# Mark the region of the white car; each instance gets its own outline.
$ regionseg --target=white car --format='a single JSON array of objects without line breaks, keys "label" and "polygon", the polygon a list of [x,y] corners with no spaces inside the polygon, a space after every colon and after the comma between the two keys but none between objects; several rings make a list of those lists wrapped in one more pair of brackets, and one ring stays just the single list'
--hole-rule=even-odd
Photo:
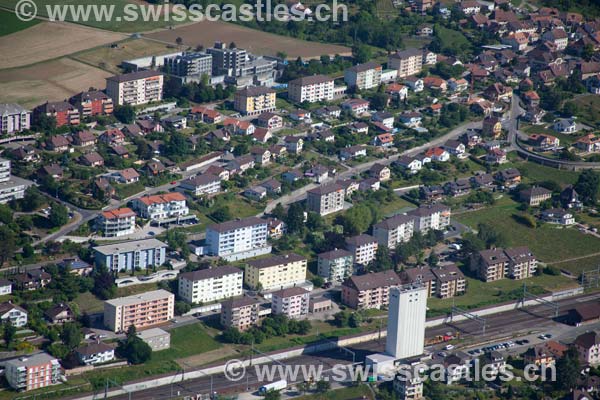
[{"label": "white car", "polygon": [[449,344],[445,346],[445,350],[452,350],[456,347],[454,345],[450,344]]}]

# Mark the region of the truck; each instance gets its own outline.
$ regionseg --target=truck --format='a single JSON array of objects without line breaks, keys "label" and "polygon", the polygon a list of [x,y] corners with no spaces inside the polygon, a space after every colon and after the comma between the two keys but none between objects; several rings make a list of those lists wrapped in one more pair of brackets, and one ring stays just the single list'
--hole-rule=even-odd
[{"label": "truck", "polygon": [[262,386],[258,389],[258,393],[262,395],[263,395],[270,391],[270,390],[279,391],[285,389],[288,385],[286,380],[280,380]]}]

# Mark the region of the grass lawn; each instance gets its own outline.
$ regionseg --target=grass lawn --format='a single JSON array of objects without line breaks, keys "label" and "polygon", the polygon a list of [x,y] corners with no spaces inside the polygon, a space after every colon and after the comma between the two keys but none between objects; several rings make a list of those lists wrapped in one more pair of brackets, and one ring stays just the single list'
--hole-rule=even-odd
[{"label": "grass lawn", "polygon": [[542,275],[519,281],[508,279],[504,279],[499,281],[486,283],[477,279],[467,278],[467,291],[465,295],[456,297],[452,299],[429,298],[428,303],[429,311],[428,316],[440,315],[450,310],[453,304],[461,308],[470,309],[520,298],[524,282],[530,291],[540,294],[546,292],[569,288],[570,287],[577,286],[577,282],[563,276]]},{"label": "grass lawn", "polygon": [[133,295],[158,289],[158,283],[150,283],[146,284],[132,285],[130,286],[117,288],[116,297],[123,297]]},{"label": "grass lawn", "polygon": [[86,292],[84,293],[80,293],[78,297],[75,300],[75,302],[79,307],[81,313],[85,312],[89,314],[103,312],[103,306],[104,302],[96,297],[95,295],[90,292]]},{"label": "grass lawn", "polygon": [[414,204],[407,201],[399,196],[397,196],[392,202],[384,204],[379,207],[382,215],[387,216],[392,216],[397,214],[401,212],[405,212],[409,209],[417,208]]},{"label": "grass lawn", "polygon": [[104,385],[106,378],[122,383],[141,378],[164,373],[172,372],[180,370],[174,359],[202,353],[217,349],[222,346],[209,336],[202,324],[198,323],[177,328],[170,330],[171,336],[171,348],[153,353],[150,361],[142,365],[126,367],[112,370],[96,371],[92,373],[83,375],[95,387],[101,387]]},{"label": "grass lawn", "polygon": [[118,184],[114,185],[118,197],[122,200],[129,197],[141,192],[145,190],[145,185],[140,182],[129,184]]},{"label": "grass lawn", "polygon": [[373,399],[372,393],[368,387],[364,385],[355,386],[327,391],[326,393],[305,395],[296,399],[298,400],[349,400],[363,398]]},{"label": "grass lawn", "polygon": [[600,265],[600,255],[595,255],[597,256],[593,256],[571,261],[560,262],[553,264],[554,267],[567,270],[577,277],[584,271],[596,270]]},{"label": "grass lawn", "polygon": [[545,166],[531,162],[523,162],[521,163],[517,162],[514,166],[520,171],[528,182],[543,181],[552,180],[564,186],[575,183],[579,175],[579,172],[562,170]]},{"label": "grass lawn", "polygon": [[581,96],[575,99],[574,102],[578,107],[577,115],[580,121],[588,124],[593,127],[598,127],[600,124],[600,105],[600,96],[589,94],[590,95]]},{"label": "grass lawn", "polygon": [[21,21],[14,13],[4,10],[0,10],[0,36],[3,36],[26,29],[37,24],[42,21],[35,19],[31,21],[27,22]]},{"label": "grass lawn", "polygon": [[575,229],[567,228],[559,228],[548,224],[544,224],[536,229],[530,228],[516,221],[514,215],[522,214],[517,209],[517,203],[506,196],[498,201],[496,205],[480,210],[456,215],[457,220],[475,229],[478,223],[484,222],[492,225],[506,236],[510,246],[520,246],[527,245],[542,262],[555,262],[598,252],[600,248],[600,239],[589,235],[584,235]]}]

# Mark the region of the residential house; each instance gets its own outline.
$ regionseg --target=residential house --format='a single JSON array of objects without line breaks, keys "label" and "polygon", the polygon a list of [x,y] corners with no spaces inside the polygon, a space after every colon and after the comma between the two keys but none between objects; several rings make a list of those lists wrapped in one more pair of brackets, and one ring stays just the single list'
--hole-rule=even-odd
[{"label": "residential house", "polygon": [[457,157],[458,158],[464,158],[467,156],[466,153],[466,148],[464,144],[457,140],[447,140],[442,147],[442,148],[447,151],[452,155]]},{"label": "residential house", "polygon": [[591,133],[581,137],[577,139],[573,145],[576,148],[581,151],[591,153],[600,152],[600,137],[595,136],[595,135]]},{"label": "residential house", "polygon": [[49,323],[54,325],[58,324],[62,324],[75,321],[76,317],[74,313],[69,305],[64,303],[60,303],[52,306],[44,312],[44,316]]},{"label": "residential house", "polygon": [[559,119],[554,123],[552,127],[556,132],[566,134],[570,134],[575,132],[578,130],[577,125],[574,119],[568,119],[563,118]]},{"label": "residential house", "polygon": [[96,342],[88,343],[77,347],[74,351],[81,364],[88,365],[94,365],[107,363],[115,359],[115,348],[103,342],[98,341]]},{"label": "residential house", "polygon": [[569,185],[561,192],[560,197],[561,204],[566,208],[571,209],[580,209],[583,207],[583,203],[581,200],[579,195],[572,185]]},{"label": "residential house", "polygon": [[482,131],[483,136],[497,138],[501,135],[502,131],[502,125],[500,120],[496,117],[487,117],[483,120]]},{"label": "residential house", "polygon": [[416,93],[420,92],[424,90],[424,84],[423,79],[417,77],[411,76],[409,76],[404,79],[404,83],[412,90]]},{"label": "residential house", "polygon": [[484,90],[483,94],[485,98],[489,100],[494,102],[499,101],[510,100],[512,97],[512,91],[513,93],[512,87],[504,85],[500,83],[495,83]]},{"label": "residential house", "polygon": [[96,144],[97,140],[95,136],[92,132],[88,131],[79,131],[71,135],[72,139],[72,142],[74,145],[83,147],[92,146]]},{"label": "residential house", "polygon": [[388,181],[391,177],[391,172],[389,168],[389,167],[379,163],[374,163],[368,171],[369,175],[376,178],[380,181],[383,182]]},{"label": "residential house", "polygon": [[0,320],[4,323],[8,322],[17,328],[23,327],[27,325],[28,318],[28,314],[26,310],[21,307],[10,302],[5,302],[0,304]]},{"label": "residential house", "polygon": [[245,197],[255,201],[260,201],[266,198],[267,196],[267,189],[261,186],[255,186],[247,188],[243,193]]},{"label": "residential house", "polygon": [[372,145],[377,147],[388,148],[393,146],[394,142],[394,137],[392,134],[388,133],[382,133],[384,134],[377,135],[373,138],[372,143]]},{"label": "residential house", "polygon": [[562,51],[566,49],[568,44],[568,35],[564,29],[560,29],[556,28],[545,32],[542,36],[542,39],[552,43],[557,51]]},{"label": "residential house", "polygon": [[255,129],[254,133],[252,134],[253,140],[263,144],[268,142],[273,136],[272,132],[269,129],[265,128],[260,128],[260,127]]},{"label": "residential house", "polygon": [[119,171],[114,172],[110,177],[110,178],[115,180],[120,183],[127,184],[138,182],[140,178],[140,174],[136,170],[132,168],[126,168],[126,169]]},{"label": "residential house", "polygon": [[46,141],[46,148],[55,152],[65,152],[69,150],[70,144],[69,140],[65,136],[57,135],[49,137]]},{"label": "residential house", "polygon": [[250,148],[250,152],[254,157],[256,165],[257,164],[264,166],[270,163],[271,159],[271,154],[269,150],[258,146],[257,146]]},{"label": "residential house", "polygon": [[535,186],[530,188],[522,190],[519,194],[520,200],[526,203],[531,206],[539,206],[543,202],[550,199],[552,196],[552,192],[544,187],[539,187]]},{"label": "residential house", "polygon": [[341,108],[350,112],[355,115],[360,115],[368,111],[370,103],[368,100],[355,98],[344,101],[341,105]]},{"label": "residential house", "polygon": [[415,174],[419,172],[422,168],[422,164],[421,161],[415,158],[407,156],[400,156],[394,163],[399,166],[410,171],[410,173]]},{"label": "residential house", "polygon": [[51,281],[51,275],[40,268],[40,269],[29,270],[25,272],[18,274],[10,276],[9,278],[14,284],[16,289],[26,291],[30,291],[35,290],[46,287]]},{"label": "residential house", "polygon": [[358,145],[354,145],[356,146],[352,146],[344,148],[340,150],[340,158],[343,160],[348,160],[359,157],[365,157],[367,154],[367,148],[366,146]]},{"label": "residential house", "polygon": [[387,85],[385,89],[385,93],[391,96],[399,101],[404,101],[408,96],[408,87],[404,85],[396,83],[390,83],[392,84]]},{"label": "residential house", "polygon": [[269,129],[269,130],[274,129],[281,128],[283,125],[283,118],[278,115],[271,112],[262,112],[255,120],[257,126]]},{"label": "residential house", "polygon": [[126,137],[120,129],[114,128],[108,130],[101,134],[98,140],[108,145],[124,145]]},{"label": "residential house", "polygon": [[449,196],[457,197],[469,194],[471,190],[471,186],[470,181],[466,178],[461,179],[457,179],[451,182],[447,182],[444,186],[445,191]]},{"label": "residential house", "polygon": [[422,79],[425,87],[433,91],[444,93],[447,91],[447,84],[445,80],[439,77],[433,76],[428,76]]},{"label": "residential house", "polygon": [[573,343],[578,352],[580,360],[584,365],[595,366],[600,365],[600,334],[594,331],[590,331],[582,334],[577,337]]},{"label": "residential house", "polygon": [[485,156],[485,161],[490,164],[502,164],[507,162],[508,161],[506,152],[503,150],[498,148],[494,148],[488,150]]},{"label": "residential house", "polygon": [[287,136],[284,138],[285,146],[288,152],[295,154],[299,154],[302,152],[304,141],[302,137],[298,136]]},{"label": "residential house", "polygon": [[348,125],[348,127],[351,133],[366,134],[368,133],[369,128],[368,124],[367,124],[363,122],[354,122]]},{"label": "residential house", "polygon": [[400,113],[399,118],[400,122],[404,124],[407,128],[415,128],[421,126],[422,116],[420,113],[416,112],[406,112],[401,114]]},{"label": "residential house", "polygon": [[435,147],[429,149],[425,152],[425,156],[431,158],[431,161],[445,162],[449,161],[450,157],[450,153],[443,148],[441,147]]},{"label": "residential house", "polygon": [[223,115],[217,111],[203,106],[198,106],[196,107],[192,107],[191,112],[197,120],[209,124],[217,124],[223,121]]},{"label": "residential house", "polygon": [[550,135],[542,134],[531,134],[528,139],[528,142],[535,148],[539,151],[550,151],[555,150],[559,147],[560,143],[559,139],[554,136]]},{"label": "residential house", "polygon": [[499,171],[494,175],[495,180],[505,187],[509,188],[516,187],[521,181],[521,173],[517,169],[513,168],[503,170]]},{"label": "residential house", "polygon": [[82,155],[80,158],[81,163],[84,165],[92,167],[100,167],[104,166],[104,160],[100,154],[96,152],[93,152]]},{"label": "residential house", "polygon": [[419,197],[427,203],[434,203],[443,199],[445,194],[444,188],[440,185],[428,185],[426,186],[421,186],[419,190]]},{"label": "residential house", "polygon": [[565,226],[569,226],[575,224],[575,220],[574,215],[570,212],[564,209],[556,208],[549,209],[543,210],[540,216],[542,220],[548,223],[560,225]]},{"label": "residential house", "polygon": [[371,117],[372,121],[376,121],[379,122],[391,130],[394,126],[394,115],[388,112],[375,112]]}]

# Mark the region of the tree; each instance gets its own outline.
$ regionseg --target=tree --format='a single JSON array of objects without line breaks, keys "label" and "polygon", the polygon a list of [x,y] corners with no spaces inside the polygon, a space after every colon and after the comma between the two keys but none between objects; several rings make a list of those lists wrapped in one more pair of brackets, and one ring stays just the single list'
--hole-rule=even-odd
[{"label": "tree", "polygon": [[210,215],[211,218],[217,222],[223,222],[232,219],[232,216],[228,206],[222,206],[217,209],[212,213]]},{"label": "tree", "polygon": [[59,227],[64,225],[69,221],[68,209],[63,205],[59,203],[54,203],[48,217],[50,224],[54,227]]},{"label": "tree", "polygon": [[356,328],[360,326],[363,321],[362,315],[361,314],[357,312],[353,312],[350,316],[348,321],[348,325],[353,328]]},{"label": "tree", "polygon": [[297,390],[302,394],[303,394],[310,390],[310,385],[308,382],[304,381],[297,384],[296,385]]},{"label": "tree", "polygon": [[384,110],[387,105],[388,101],[388,95],[384,93],[379,93],[379,92],[374,94],[374,95],[370,97],[370,102],[371,108],[381,111]]},{"label": "tree", "polygon": [[295,202],[290,205],[288,209],[287,216],[285,221],[288,228],[288,232],[293,233],[297,233],[301,231],[304,227],[304,208],[299,202]]},{"label": "tree", "polygon": [[175,41],[178,46],[181,46],[183,43],[183,39],[181,37],[177,37]]},{"label": "tree", "polygon": [[347,211],[342,218],[342,224],[344,228],[344,234],[351,236],[357,235],[364,232],[368,229],[371,224],[372,220],[372,216],[370,208],[364,203],[359,203]]},{"label": "tree", "polygon": [[281,203],[277,203],[275,207],[271,212],[272,216],[282,221],[284,220],[286,215],[285,210]]},{"label": "tree", "polygon": [[60,338],[64,345],[71,350],[77,347],[81,343],[82,337],[81,331],[77,323],[68,323],[63,326],[60,334]]},{"label": "tree", "polygon": [[438,266],[437,265],[439,261],[439,258],[435,252],[433,251],[432,250],[428,258],[428,264],[432,267]]},{"label": "tree", "polygon": [[176,301],[174,309],[175,315],[182,315],[190,311],[191,307],[188,303],[180,301]]},{"label": "tree", "polygon": [[324,285],[325,281],[324,280],[321,276],[314,276],[311,281],[315,287],[320,288]]},{"label": "tree", "polygon": [[380,245],[377,249],[375,258],[374,262],[374,266],[377,271],[381,271],[393,269],[394,265],[388,247],[384,245]]},{"label": "tree", "polygon": [[0,228],[0,265],[4,264],[8,260],[12,258],[17,248],[16,235],[8,226],[2,225]]},{"label": "tree", "polygon": [[16,335],[17,328],[7,319],[3,324],[3,338],[5,342],[5,345],[8,349],[14,340]]},{"label": "tree", "polygon": [[129,103],[124,105],[118,105],[114,107],[113,114],[116,119],[120,122],[126,124],[130,124],[134,122],[136,114],[135,113],[135,109]]},{"label": "tree", "polygon": [[26,191],[23,199],[21,202],[23,211],[29,212],[37,210],[42,207],[45,203],[46,199],[39,191],[36,186],[30,186]]},{"label": "tree", "polygon": [[579,176],[577,181],[574,187],[577,192],[584,203],[592,206],[596,204],[597,200],[597,195],[600,184],[600,176],[595,171],[587,169],[582,172]]},{"label": "tree", "polygon": [[574,388],[580,375],[581,368],[577,351],[574,347],[570,347],[565,353],[556,363],[556,376],[561,377],[555,381],[557,388],[564,390],[570,390]]},{"label": "tree", "polygon": [[355,46],[352,49],[352,53],[354,58],[357,63],[364,63],[372,59],[372,52],[370,47],[365,45],[360,44]]},{"label": "tree", "polygon": [[41,113],[36,116],[32,125],[32,129],[38,131],[46,132],[47,133],[52,131],[56,129],[56,118],[53,116],[49,116],[43,113]]},{"label": "tree", "polygon": [[33,248],[30,243],[26,243],[23,247],[23,256],[24,258],[28,258],[32,257],[35,253]]},{"label": "tree", "polygon": [[281,395],[280,392],[273,389],[269,389],[264,396],[264,400],[279,400],[281,399]]},{"label": "tree", "polygon": [[347,327],[349,324],[349,313],[344,311],[337,312],[339,313],[334,314],[334,324],[339,327]]},{"label": "tree", "polygon": [[94,269],[92,277],[94,281],[94,285],[92,291],[96,296],[103,300],[107,300],[115,296],[116,290],[116,286],[114,282],[114,277],[110,273],[106,267],[106,266],[101,265]]},{"label": "tree", "polygon": [[150,359],[152,355],[152,350],[150,346],[137,336],[135,327],[133,325],[128,328],[126,339],[120,343],[117,349],[119,355],[127,359],[129,363],[136,365],[144,363]]},{"label": "tree", "polygon": [[316,388],[317,392],[322,393],[324,393],[331,389],[331,385],[329,381],[321,380],[319,380],[316,384]]}]

